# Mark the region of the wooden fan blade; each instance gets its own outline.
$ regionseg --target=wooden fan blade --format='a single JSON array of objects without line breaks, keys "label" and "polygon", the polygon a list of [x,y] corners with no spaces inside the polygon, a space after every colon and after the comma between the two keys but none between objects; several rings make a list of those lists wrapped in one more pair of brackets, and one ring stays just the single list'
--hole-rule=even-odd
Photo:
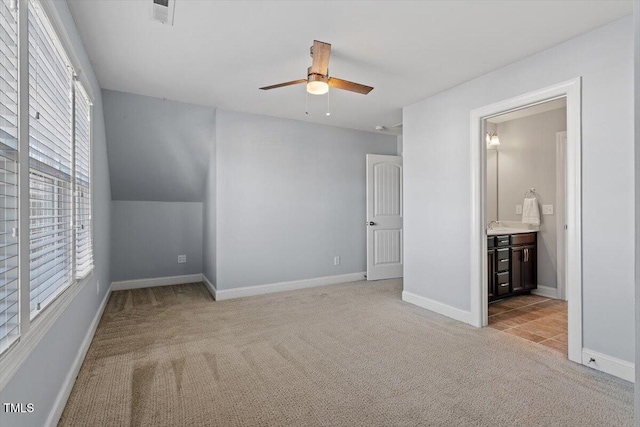
[{"label": "wooden fan blade", "polygon": [[313,47],[313,60],[311,68],[311,73],[320,74],[327,77],[328,72],[328,68],[331,49],[331,44],[322,42],[320,41],[314,40]]},{"label": "wooden fan blade", "polygon": [[352,82],[336,78],[330,77],[328,80],[328,85],[333,88],[345,90],[354,92],[366,95],[375,88],[368,86]]},{"label": "wooden fan blade", "polygon": [[269,90],[282,87],[299,84],[308,82],[307,81],[307,79],[298,79],[300,80],[296,80],[282,83],[264,87],[258,88],[261,90]]}]

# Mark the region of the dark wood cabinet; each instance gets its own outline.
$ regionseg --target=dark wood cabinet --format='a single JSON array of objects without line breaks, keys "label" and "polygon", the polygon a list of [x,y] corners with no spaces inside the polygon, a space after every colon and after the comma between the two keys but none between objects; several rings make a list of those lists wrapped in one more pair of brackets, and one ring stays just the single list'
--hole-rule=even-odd
[{"label": "dark wood cabinet", "polygon": [[524,247],[524,259],[522,268],[523,286],[525,290],[537,289],[537,259],[536,255],[537,251],[537,247],[534,243],[534,245],[528,245]]},{"label": "dark wood cabinet", "polygon": [[488,267],[487,265],[488,271],[488,294],[490,300],[494,299],[495,295],[495,250],[489,248],[488,253]]},{"label": "dark wood cabinet", "polygon": [[524,290],[523,275],[524,251],[524,247],[515,247],[511,248],[512,264],[512,292],[521,292]]},{"label": "dark wood cabinet", "polygon": [[489,301],[519,294],[537,288],[537,245],[535,232],[509,235],[495,236],[488,236],[488,267]]}]

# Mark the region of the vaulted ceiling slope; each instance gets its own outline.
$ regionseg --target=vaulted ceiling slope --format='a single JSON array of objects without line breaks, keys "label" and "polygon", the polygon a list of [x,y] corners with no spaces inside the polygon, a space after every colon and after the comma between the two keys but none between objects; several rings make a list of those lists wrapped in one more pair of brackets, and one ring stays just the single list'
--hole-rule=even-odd
[{"label": "vaulted ceiling slope", "polygon": [[111,185],[112,200],[166,201],[173,202],[202,202],[210,149],[213,143],[215,128],[215,109],[116,91],[102,90]]},{"label": "vaulted ceiling slope", "polygon": [[[402,121],[402,107],[632,13],[631,0],[481,1],[232,1],[176,0],[174,26],[165,26],[151,19],[150,0],[68,0],[101,86],[105,88],[232,110],[303,120],[369,131],[376,125],[391,126]],[[305,114],[306,93],[303,84],[266,92],[257,90],[262,86],[306,77],[306,69],[311,63],[309,48],[315,38],[332,44],[330,74],[376,87],[368,96],[342,91],[330,91],[331,116],[325,116],[326,97],[309,97],[310,115]]]}]

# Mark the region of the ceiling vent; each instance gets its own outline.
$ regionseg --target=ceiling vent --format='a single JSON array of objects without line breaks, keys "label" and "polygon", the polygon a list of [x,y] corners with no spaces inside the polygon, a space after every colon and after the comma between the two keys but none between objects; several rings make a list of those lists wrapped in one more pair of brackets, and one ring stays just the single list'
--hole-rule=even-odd
[{"label": "ceiling vent", "polygon": [[151,0],[151,15],[153,20],[160,22],[164,24],[173,25],[174,12],[175,4],[175,0]]}]

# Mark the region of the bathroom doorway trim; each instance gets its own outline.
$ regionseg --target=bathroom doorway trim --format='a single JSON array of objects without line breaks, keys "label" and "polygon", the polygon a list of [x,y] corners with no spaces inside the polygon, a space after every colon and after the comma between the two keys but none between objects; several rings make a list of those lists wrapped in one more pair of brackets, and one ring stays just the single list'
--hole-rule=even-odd
[{"label": "bathroom doorway trim", "polygon": [[470,140],[471,148],[471,281],[471,324],[477,327],[488,326],[488,286],[486,269],[487,263],[486,214],[486,166],[485,119],[559,98],[566,97],[567,102],[566,209],[566,275],[565,279],[568,304],[568,359],[582,364],[582,263],[581,188],[581,77],[476,109],[471,112]]}]

